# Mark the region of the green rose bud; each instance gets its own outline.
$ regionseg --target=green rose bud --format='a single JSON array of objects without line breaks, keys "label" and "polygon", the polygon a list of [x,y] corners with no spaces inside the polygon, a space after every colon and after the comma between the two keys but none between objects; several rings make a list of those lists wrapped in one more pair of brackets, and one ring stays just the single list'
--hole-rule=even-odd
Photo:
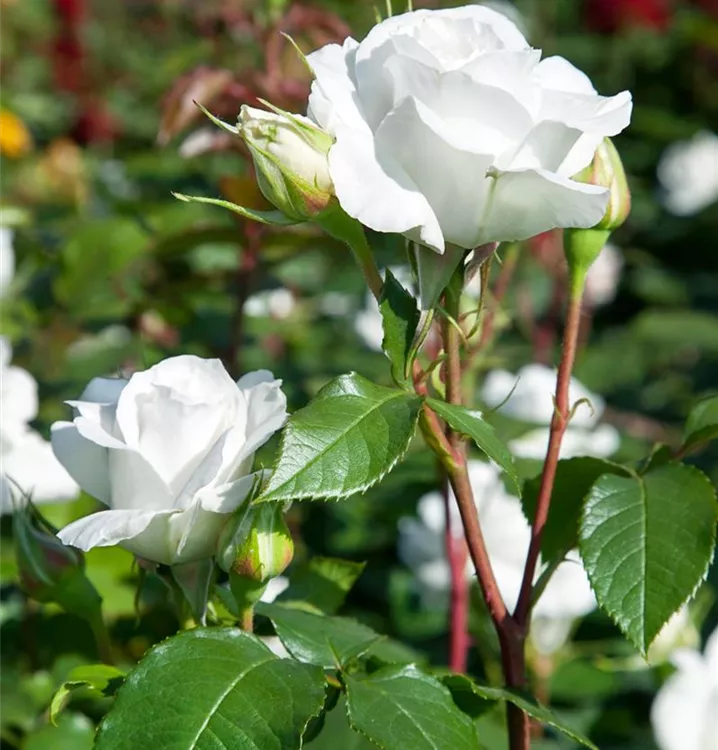
[{"label": "green rose bud", "polygon": [[609,138],[605,138],[596,151],[592,163],[572,178],[576,181],[604,187],[609,190],[609,198],[606,212],[600,222],[590,229],[569,229],[564,232],[564,249],[572,278],[572,284],[582,288],[586,273],[598,256],[614,230],[622,225],[630,212],[631,204],[631,197],[623,165],[617,150]]},{"label": "green rose bud", "polygon": [[84,558],[79,551],[64,545],[29,503],[13,515],[13,533],[21,587],[32,599],[44,603],[56,603],[68,612],[92,621],[99,616],[101,599],[94,587],[84,574]]},{"label": "green rose bud", "polygon": [[264,503],[256,506],[249,505],[240,509],[225,526],[219,538],[216,560],[220,567],[229,573],[231,589],[241,608],[257,601],[261,596],[268,582],[283,572],[292,560],[294,551],[293,541],[285,521],[283,504]]},{"label": "green rose bud", "polygon": [[327,156],[333,140],[331,136],[319,128],[308,118],[278,111],[270,112],[243,105],[238,120],[237,130],[247,145],[255,163],[259,187],[266,198],[287,216],[298,221],[307,221],[327,208],[334,195],[334,188],[329,172]]}]

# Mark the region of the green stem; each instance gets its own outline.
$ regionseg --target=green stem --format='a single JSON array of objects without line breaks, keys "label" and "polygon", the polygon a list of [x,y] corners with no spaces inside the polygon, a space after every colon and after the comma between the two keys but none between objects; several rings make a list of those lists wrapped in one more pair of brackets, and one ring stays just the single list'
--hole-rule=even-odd
[{"label": "green stem", "polygon": [[97,614],[89,619],[89,623],[93,633],[96,643],[98,655],[103,663],[110,665],[115,665],[111,640],[101,613],[98,610]]},{"label": "green stem", "polygon": [[240,622],[239,624],[242,631],[249,633],[253,633],[253,624],[254,610],[253,606],[247,606],[240,614]]}]

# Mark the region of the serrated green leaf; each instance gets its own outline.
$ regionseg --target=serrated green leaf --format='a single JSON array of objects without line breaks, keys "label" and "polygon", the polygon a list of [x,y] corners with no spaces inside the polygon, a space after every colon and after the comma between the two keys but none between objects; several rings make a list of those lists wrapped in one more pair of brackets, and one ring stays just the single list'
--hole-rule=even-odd
[{"label": "serrated green leaf", "polygon": [[314,557],[295,571],[291,577],[289,587],[277,597],[277,601],[305,601],[327,614],[332,614],[340,608],[348,592],[364,570],[365,564],[334,558]]},{"label": "serrated green leaf", "polygon": [[577,742],[593,750],[598,750],[597,746],[593,744],[590,740],[578,732],[567,726],[548,708],[537,701],[530,695],[513,689],[492,687],[479,684],[467,677],[459,675],[446,675],[443,680],[463,690],[472,690],[474,694],[480,698],[490,702],[507,701],[515,705],[542,724],[552,727]]},{"label": "serrated green leaf", "polygon": [[410,376],[412,346],[420,318],[420,314],[414,298],[396,279],[391,272],[387,270],[381,299],[379,305],[383,321],[383,329],[384,333],[382,347],[391,364],[392,377],[397,384],[404,386],[409,382]]},{"label": "serrated green leaf", "polygon": [[[627,470],[615,463],[602,459],[590,457],[579,457],[559,460],[551,500],[551,505],[547,522],[543,531],[541,551],[544,560],[549,561],[563,558],[567,552],[577,546],[579,518],[583,507],[583,501],[594,483],[600,476],[606,474],[627,475]],[[541,482],[541,474],[525,482],[523,489],[522,506],[527,519],[531,524],[535,516],[537,499]]]},{"label": "serrated green leaf", "polygon": [[196,750],[219,747],[235,750],[253,750],[270,747],[279,750],[295,750],[301,746],[301,737],[309,721],[321,712],[325,698],[325,680],[321,668],[277,657],[256,637],[233,628],[213,628],[186,631],[154,647],[130,674],[98,731],[95,750],[137,750],[145,747],[154,750]]},{"label": "serrated green leaf", "polygon": [[283,604],[259,603],[254,611],[271,619],[278,636],[287,650],[299,661],[319,665],[325,668],[332,668],[346,663],[363,655],[371,656],[388,663],[406,663],[417,660],[418,654],[402,644],[388,639],[366,626],[352,619],[341,617],[332,617]]},{"label": "serrated green leaf", "polygon": [[578,529],[581,555],[599,603],[633,644],[644,655],[654,638],[673,613],[692,595],[706,574],[715,547],[715,529],[718,511],[714,489],[707,478],[694,467],[674,463],[662,465],[640,477],[601,476],[588,493]]},{"label": "serrated green leaf", "polygon": [[686,422],[684,433],[684,443],[682,450],[687,451],[718,438],[718,396],[711,396],[701,400],[693,407]]},{"label": "serrated green leaf", "polygon": [[479,448],[506,473],[514,486],[518,495],[521,496],[521,486],[512,455],[504,443],[499,439],[491,425],[484,420],[480,412],[432,398],[428,398],[426,402],[428,406],[447,422],[452,429],[472,439]]},{"label": "serrated green leaf", "polygon": [[74,668],[53,696],[49,708],[49,716],[51,723],[56,724],[59,714],[67,707],[73,693],[80,690],[97,698],[112,696],[124,678],[124,672],[113,666],[102,664],[95,665],[85,665]]},{"label": "serrated green leaf", "polygon": [[199,196],[190,196],[173,192],[172,195],[179,200],[186,202],[193,202],[213,205],[227,209],[247,219],[270,225],[285,226],[295,225],[299,221],[288,217],[279,210],[262,211],[243,207],[226,200],[212,198]]},{"label": "serrated green leaf", "polygon": [[351,726],[384,750],[476,750],[477,736],[472,720],[456,706],[449,691],[439,680],[422,672],[413,664],[400,667],[390,667],[377,671],[366,677],[345,676],[348,714]]},{"label": "serrated green leaf", "polygon": [[354,372],[335,379],[322,389],[312,402],[292,415],[284,429],[278,458],[270,481],[256,502],[341,498],[366,490],[381,480],[403,456],[415,431],[422,399],[403,391],[376,385]]}]

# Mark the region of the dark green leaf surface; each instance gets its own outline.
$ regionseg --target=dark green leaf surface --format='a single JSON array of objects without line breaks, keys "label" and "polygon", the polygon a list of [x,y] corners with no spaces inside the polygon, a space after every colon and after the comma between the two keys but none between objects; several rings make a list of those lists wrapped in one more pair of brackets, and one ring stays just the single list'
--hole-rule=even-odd
[{"label": "dark green leaf surface", "polygon": [[491,425],[486,422],[480,412],[443,402],[437,399],[429,398],[427,402],[428,406],[450,425],[452,429],[472,439],[480,449],[504,471],[510,479],[519,495],[522,490],[512,455],[504,443],[499,439]]},{"label": "dark green leaf surface", "polygon": [[[627,474],[626,470],[619,465],[606,460],[589,457],[578,457],[559,461],[551,499],[551,505],[547,522],[543,532],[541,551],[544,559],[548,561],[562,558],[570,550],[578,545],[578,525],[584,499],[599,476],[606,474]],[[529,523],[533,523],[541,480],[541,474],[524,483],[522,502],[524,513]]]},{"label": "dark green leaf surface", "polygon": [[566,725],[549,709],[539,703],[531,696],[515,690],[481,685],[462,675],[446,675],[441,679],[449,688],[459,704],[466,707],[472,716],[479,716],[483,712],[478,705],[471,702],[465,693],[471,691],[479,698],[487,702],[508,701],[519,707],[530,716],[545,725],[553,727],[575,741],[594,750],[599,750],[590,740]]},{"label": "dark green leaf surface", "polygon": [[232,628],[188,630],[152,649],[132,672],[119,692],[114,705],[100,726],[95,746],[97,750],[295,750],[301,746],[301,736],[311,718],[319,714],[325,700],[325,682],[321,668],[278,658],[254,636]]},{"label": "dark green leaf surface", "polygon": [[417,660],[417,654],[401,644],[387,639],[368,627],[352,619],[340,617],[331,617],[286,605],[261,603],[256,606],[256,612],[270,618],[280,639],[289,652],[299,661],[319,665],[325,668],[332,668],[365,654],[369,654],[383,661],[391,663],[405,663]]},{"label": "dark green leaf surface", "polygon": [[668,619],[694,592],[706,574],[715,546],[715,528],[718,511],[714,489],[706,477],[696,468],[673,463],[660,466],[641,477],[601,476],[590,490],[580,522],[579,534],[581,555],[599,603],[641,653],[645,654],[650,644]]},{"label": "dark green leaf surface", "polygon": [[300,601],[308,603],[327,614],[332,614],[340,608],[347,594],[364,569],[365,564],[334,558],[314,557],[294,572],[291,578],[289,587],[278,597],[277,601]]},{"label": "dark green leaf surface", "polygon": [[456,706],[448,689],[439,680],[422,672],[414,664],[401,667],[388,667],[363,678],[347,675],[345,679],[349,720],[353,728],[385,750],[475,750],[477,746],[476,732],[472,720]]},{"label": "dark green leaf surface", "polygon": [[689,450],[702,444],[718,438],[718,396],[712,396],[699,401],[692,409],[686,422],[684,434],[684,449]]},{"label": "dark green leaf surface", "polygon": [[415,334],[420,318],[420,314],[415,300],[396,279],[391,272],[387,270],[382,297],[379,305],[383,321],[384,335],[382,345],[383,350],[391,363],[392,376],[397,384],[405,384],[409,381],[411,364],[410,357]]},{"label": "dark green leaf surface", "polygon": [[279,456],[270,481],[258,502],[287,500],[344,498],[367,489],[378,482],[403,456],[415,431],[421,401],[418,397],[399,390],[376,385],[353,372],[335,379],[321,390],[310,404],[292,415],[284,429]]}]

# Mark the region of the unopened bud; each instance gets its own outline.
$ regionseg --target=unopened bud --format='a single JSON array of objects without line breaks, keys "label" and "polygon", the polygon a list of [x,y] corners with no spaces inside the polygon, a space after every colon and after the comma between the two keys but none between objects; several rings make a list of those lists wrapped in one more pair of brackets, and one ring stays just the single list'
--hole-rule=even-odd
[{"label": "unopened bud", "polygon": [[101,598],[84,573],[84,559],[81,552],[62,543],[41,520],[29,502],[13,515],[13,532],[21,586],[30,598],[43,603],[56,603],[68,612],[91,620],[99,612]]},{"label": "unopened bud", "polygon": [[239,510],[227,523],[219,539],[217,551],[217,561],[220,567],[230,574],[230,583],[235,596],[241,591],[248,595],[252,592],[256,592],[256,599],[260,596],[268,581],[282,573],[292,560],[294,549],[292,538],[284,518],[284,508],[283,504],[265,503],[255,506],[250,505]]},{"label": "unopened bud", "polygon": [[564,232],[564,249],[571,273],[577,283],[582,284],[586,273],[598,256],[608,240],[612,231],[621,226],[630,212],[631,198],[623,165],[617,150],[610,139],[605,138],[596,151],[592,163],[572,178],[576,181],[604,187],[610,191],[606,212],[600,222],[590,229],[569,229]]},{"label": "unopened bud", "polygon": [[247,144],[255,164],[259,186],[265,197],[288,217],[301,221],[306,221],[327,208],[334,195],[334,187],[329,173],[328,154],[333,142],[333,138],[306,117],[265,111],[243,105],[238,120],[238,132]]}]

